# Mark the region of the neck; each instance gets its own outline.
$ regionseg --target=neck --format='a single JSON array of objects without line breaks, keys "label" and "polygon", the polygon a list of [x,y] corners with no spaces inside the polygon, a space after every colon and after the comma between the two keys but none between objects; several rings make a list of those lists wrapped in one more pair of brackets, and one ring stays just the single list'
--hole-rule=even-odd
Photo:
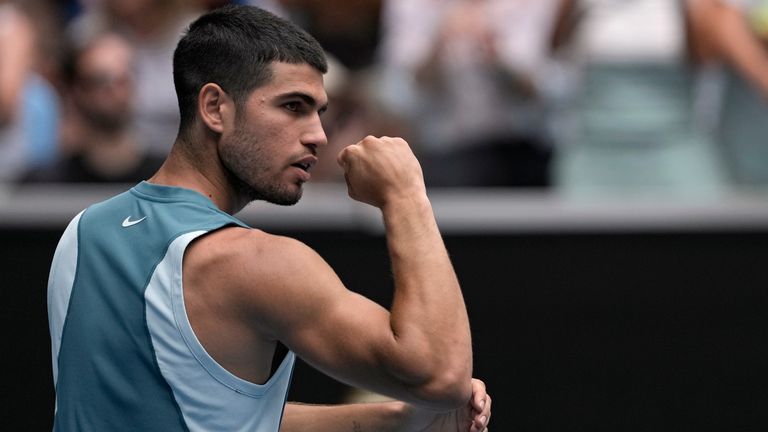
[{"label": "neck", "polygon": [[[229,214],[237,213],[248,204],[248,200],[238,194],[227,178],[225,171],[218,158],[208,155],[190,154],[188,143],[178,139],[165,162],[154,176],[148,180],[150,183],[187,188],[198,192],[209,198],[218,208]],[[213,148],[212,145],[205,148]]]}]

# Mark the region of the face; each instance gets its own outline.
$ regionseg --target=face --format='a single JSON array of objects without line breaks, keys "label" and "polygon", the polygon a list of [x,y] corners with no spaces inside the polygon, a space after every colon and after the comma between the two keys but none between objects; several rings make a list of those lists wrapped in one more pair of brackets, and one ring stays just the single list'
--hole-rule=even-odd
[{"label": "face", "polygon": [[107,131],[119,130],[127,126],[131,118],[134,90],[133,67],[133,51],[128,42],[114,35],[107,35],[102,37],[82,53],[77,64],[77,77],[72,90],[73,100],[81,113],[89,123],[91,127]]},{"label": "face", "polygon": [[231,132],[225,131],[221,136],[219,154],[222,163],[230,175],[232,182],[241,194],[249,200],[263,200],[282,205],[294,205],[301,197],[303,183],[309,180],[312,166],[317,162],[318,150],[328,143],[319,117],[326,110],[327,98],[323,85],[323,75],[308,64],[294,64],[275,62],[272,66],[273,76],[270,82],[254,90],[238,110]]}]

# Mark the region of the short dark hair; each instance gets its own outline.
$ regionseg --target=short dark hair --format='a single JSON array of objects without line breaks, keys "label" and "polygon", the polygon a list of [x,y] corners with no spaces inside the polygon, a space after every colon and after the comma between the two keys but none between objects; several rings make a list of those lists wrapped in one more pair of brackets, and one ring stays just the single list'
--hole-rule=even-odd
[{"label": "short dark hair", "polygon": [[303,63],[309,64],[323,74],[327,72],[327,61],[322,47],[312,36],[294,24],[267,11],[253,6],[227,5],[201,16],[190,25],[176,47],[173,58],[173,74],[180,112],[180,134],[190,127],[196,116],[197,97],[200,90],[206,83],[217,83],[240,106],[252,90],[268,82],[272,77],[271,63],[275,61],[298,64]]}]

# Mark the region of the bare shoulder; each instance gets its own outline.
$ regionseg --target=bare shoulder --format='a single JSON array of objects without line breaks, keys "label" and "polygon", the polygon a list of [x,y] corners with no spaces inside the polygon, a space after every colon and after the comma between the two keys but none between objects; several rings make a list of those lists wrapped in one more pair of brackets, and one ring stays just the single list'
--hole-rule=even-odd
[{"label": "bare shoulder", "polygon": [[306,265],[317,264],[318,260],[322,261],[318,254],[304,243],[289,237],[271,234],[260,230],[237,227],[229,227],[204,235],[191,244],[185,257],[185,266],[202,269],[208,272],[212,271],[229,275],[228,279],[235,280],[239,277],[254,277],[260,272],[272,274],[286,272],[294,273]]},{"label": "bare shoulder", "polygon": [[[295,313],[295,309],[286,313],[286,305],[296,308],[307,302],[321,303],[323,299],[344,287],[331,268],[313,249],[296,239],[267,233],[259,230],[232,227],[222,229],[206,235],[195,241],[187,250],[184,263],[184,283],[192,289],[201,289],[208,292],[207,298],[214,297],[229,307],[246,311],[251,316],[257,316],[265,320],[282,319]],[[269,328],[275,323],[266,322]]]}]

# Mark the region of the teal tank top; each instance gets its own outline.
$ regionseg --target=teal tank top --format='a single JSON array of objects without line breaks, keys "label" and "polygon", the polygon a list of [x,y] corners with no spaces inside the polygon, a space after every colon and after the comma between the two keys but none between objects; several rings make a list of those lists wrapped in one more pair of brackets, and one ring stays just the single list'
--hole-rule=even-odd
[{"label": "teal tank top", "polygon": [[182,262],[185,249],[195,238],[226,226],[247,226],[240,221],[221,211],[206,197],[191,190],[142,182],[127,192],[90,207],[75,217],[65,231],[56,249],[49,277],[48,307],[56,401],[54,431],[241,431],[278,432],[296,356],[290,351],[270,379],[263,386],[243,380],[228,372],[207,353],[193,332],[184,308],[182,277]]}]

